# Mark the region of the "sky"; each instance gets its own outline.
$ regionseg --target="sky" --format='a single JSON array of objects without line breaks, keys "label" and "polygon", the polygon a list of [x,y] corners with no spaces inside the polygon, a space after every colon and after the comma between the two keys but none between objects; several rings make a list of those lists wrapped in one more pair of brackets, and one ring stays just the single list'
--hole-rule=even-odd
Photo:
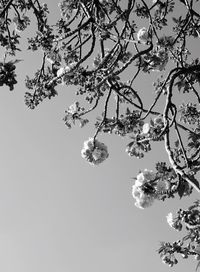
[{"label": "sky", "polygon": [[[0,142],[0,271],[7,272],[119,272],[147,271],[162,272],[172,271],[177,272],[194,271],[196,263],[192,260],[181,260],[177,266],[170,268],[162,263],[156,251],[159,247],[160,241],[171,241],[178,240],[181,235],[169,227],[166,221],[166,215],[181,207],[186,208],[199,197],[195,192],[188,198],[169,200],[162,202],[155,202],[153,206],[145,210],[141,210],[135,207],[131,192],[134,177],[144,168],[153,169],[156,162],[160,160],[165,161],[167,157],[161,144],[156,145],[150,153],[140,160],[128,156],[125,151],[126,141],[116,136],[106,135],[100,135],[98,139],[108,146],[110,156],[105,162],[95,168],[89,165],[81,156],[82,143],[94,134],[94,129],[92,123],[82,129],[77,126],[69,131],[62,120],[66,108],[74,102],[74,93],[76,89],[72,86],[59,88],[59,95],[51,100],[44,102],[31,112],[24,104],[24,94],[26,90],[24,84],[25,73],[31,74],[38,65],[40,59],[37,53],[24,52],[21,56],[24,60],[18,64],[18,85],[12,93],[7,87],[2,87],[0,94],[0,123],[1,127]],[[140,87],[146,92],[152,79],[150,78]],[[150,88],[149,97],[153,94],[153,87]],[[48,0],[51,9],[55,8],[52,3]]]}]

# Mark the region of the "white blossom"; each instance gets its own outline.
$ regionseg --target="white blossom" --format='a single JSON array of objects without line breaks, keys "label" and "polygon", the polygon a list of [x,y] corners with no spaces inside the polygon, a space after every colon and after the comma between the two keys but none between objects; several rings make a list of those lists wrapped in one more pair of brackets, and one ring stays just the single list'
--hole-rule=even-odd
[{"label": "white blossom", "polygon": [[57,75],[58,77],[67,72],[70,70],[69,66],[65,66],[67,67],[62,67],[57,71]]},{"label": "white blossom", "polygon": [[152,195],[148,195],[143,192],[140,194],[140,198],[137,198],[135,205],[137,207],[143,209],[149,207],[153,204],[154,200],[154,197]]},{"label": "white blossom", "polygon": [[54,60],[49,57],[46,57],[46,59],[50,64],[54,64]]},{"label": "white blossom", "polygon": [[154,180],[156,176],[155,173],[151,170],[145,169],[143,173],[145,179],[148,181]]},{"label": "white blossom", "polygon": [[137,36],[138,41],[139,41],[144,44],[146,44],[149,40],[150,37],[149,36],[148,30],[144,27],[142,28],[138,31]]},{"label": "white blossom", "polygon": [[150,127],[149,123],[145,123],[143,126],[143,131],[142,132],[143,134],[147,134],[149,132],[150,128]]},{"label": "white blossom", "polygon": [[134,199],[135,197],[136,201],[139,197],[140,198],[142,192],[140,187],[135,184],[132,186],[132,195]]},{"label": "white blossom", "polygon": [[151,180],[154,180],[156,176],[155,175],[152,170],[145,169],[144,171],[138,174],[136,179],[135,181],[135,185],[140,186],[147,182]]},{"label": "white blossom", "polygon": [[170,227],[174,228],[175,220],[173,217],[173,214],[171,212],[166,216],[167,220],[167,224],[168,223]]},{"label": "white blossom", "polygon": [[104,161],[109,155],[108,153],[107,146],[103,143],[102,143],[95,139],[95,141],[93,138],[89,138],[88,140],[84,142],[84,144],[83,148],[81,152],[83,158],[87,160],[91,165],[97,165]]},{"label": "white blossom", "polygon": [[138,174],[137,177],[136,182],[135,180],[135,185],[140,186],[145,182],[145,179],[143,173],[142,172]]},{"label": "white blossom", "polygon": [[71,105],[69,107],[67,111],[72,114],[72,115],[78,111],[78,103],[76,102]]},{"label": "white blossom", "polygon": [[144,175],[145,174],[141,173],[137,175],[137,178],[134,185],[132,187],[132,194],[133,198],[137,201],[135,203],[136,207],[143,209],[151,206],[153,203],[155,199],[154,195],[152,194],[146,194],[142,189],[142,185],[149,180],[145,179]]},{"label": "white blossom", "polygon": [[60,76],[64,73],[65,69],[66,68],[62,67],[57,71],[57,76],[59,77]]}]

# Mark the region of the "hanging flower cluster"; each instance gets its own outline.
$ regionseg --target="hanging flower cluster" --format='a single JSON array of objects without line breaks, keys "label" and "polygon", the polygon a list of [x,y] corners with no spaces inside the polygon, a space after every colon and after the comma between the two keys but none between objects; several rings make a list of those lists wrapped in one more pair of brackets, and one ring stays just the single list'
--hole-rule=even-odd
[{"label": "hanging flower cluster", "polygon": [[82,157],[88,161],[91,165],[97,165],[103,162],[109,155],[106,145],[93,138],[89,138],[88,140],[84,142],[84,144],[83,148],[81,152]]},{"label": "hanging flower cluster", "polygon": [[[171,179],[171,174],[170,172],[164,173],[161,175],[159,171],[155,173],[151,170],[149,170],[145,169],[144,171],[138,174],[134,184],[132,187],[132,195],[134,199],[136,199],[135,205],[139,208],[143,209],[152,205],[155,199],[160,200],[165,200],[165,198],[167,198],[174,197],[174,193],[175,193],[172,189],[174,183]],[[168,219],[171,226],[173,222],[169,214],[169,219]],[[179,223],[177,220],[176,227],[176,228],[181,227],[177,225]]]},{"label": "hanging flower cluster", "polygon": [[153,204],[155,197],[155,192],[153,188],[153,187],[150,186],[149,182],[155,180],[155,175],[153,172],[153,171],[145,169],[144,171],[137,175],[137,180],[136,178],[135,183],[132,187],[132,196],[136,199],[135,206],[142,209],[149,207]]}]

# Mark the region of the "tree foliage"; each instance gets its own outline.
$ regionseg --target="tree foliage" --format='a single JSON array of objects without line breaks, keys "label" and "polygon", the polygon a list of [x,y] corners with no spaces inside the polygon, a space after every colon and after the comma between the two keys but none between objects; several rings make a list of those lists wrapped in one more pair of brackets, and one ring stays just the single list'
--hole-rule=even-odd
[{"label": "tree foliage", "polygon": [[[93,136],[83,144],[82,156],[91,164],[96,166],[108,158],[108,148],[96,138],[102,133],[114,134],[129,139],[126,149],[128,155],[141,159],[152,149],[152,143],[162,142],[168,156],[169,162],[157,162],[155,167],[156,171],[145,170],[137,175],[132,193],[138,208],[150,207],[155,199],[164,201],[177,195],[181,198],[190,195],[194,189],[200,192],[200,187],[197,178],[200,168],[200,95],[199,91],[200,79],[200,61],[190,44],[199,45],[200,33],[200,4],[198,0],[148,0],[63,0],[59,3],[60,17],[56,22],[50,24],[48,18],[48,6],[36,0],[0,0],[0,43],[4,54],[0,64],[0,86],[7,85],[12,91],[17,83],[17,54],[21,49],[23,32],[32,23],[34,15],[36,22],[36,30],[34,36],[27,39],[27,49],[31,51],[39,51],[43,53],[42,64],[31,79],[27,74],[25,81],[25,103],[29,109],[33,109],[46,99],[50,99],[58,94],[57,87],[75,85],[80,101],[76,101],[66,109],[63,119],[68,129],[78,121],[81,127],[85,126],[89,121],[88,115],[98,109],[103,113],[97,118],[94,125],[95,131]],[[174,254],[181,254],[184,259],[193,254],[200,261],[200,222],[199,201],[185,211],[179,210],[175,219],[170,213],[167,218],[169,225],[180,232],[184,224],[188,234],[178,241],[172,244],[163,242],[159,251],[163,261],[171,266],[178,262]],[[148,77],[150,74],[154,78],[153,87],[155,92],[153,103],[147,106],[138,88],[137,79]],[[181,99],[185,99],[185,103],[180,103]]]}]

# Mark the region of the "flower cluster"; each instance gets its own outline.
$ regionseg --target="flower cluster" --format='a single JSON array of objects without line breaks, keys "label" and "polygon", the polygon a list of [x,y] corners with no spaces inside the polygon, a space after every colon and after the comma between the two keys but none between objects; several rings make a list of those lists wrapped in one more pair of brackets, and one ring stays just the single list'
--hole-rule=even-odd
[{"label": "flower cluster", "polygon": [[138,174],[136,180],[135,178],[135,183],[132,187],[132,195],[136,200],[136,201],[135,205],[139,208],[144,208],[148,207],[152,205],[155,199],[164,201],[167,198],[174,197],[174,195],[171,189],[174,183],[170,180],[171,174],[170,172],[164,175],[164,173],[161,175],[159,171],[158,172],[154,172],[150,170],[145,169],[144,171]]},{"label": "flower cluster", "polygon": [[76,102],[69,106],[69,107],[65,112],[65,117],[64,115],[63,121],[64,121],[67,128],[71,129],[73,123],[74,125],[76,121],[79,121],[80,123],[80,127],[84,127],[89,121],[90,120],[80,117],[83,116],[85,112],[85,108],[80,106],[79,102]]},{"label": "flower cluster", "polygon": [[200,258],[200,205],[200,201],[198,200],[186,210],[179,209],[175,218],[171,212],[167,215],[167,221],[170,226],[171,227],[178,231],[182,230],[183,226],[185,226],[185,230],[187,231],[186,235],[179,240],[172,243],[161,242],[161,246],[158,252],[164,263],[172,266],[178,262],[176,258],[175,259],[175,254],[180,254],[183,259],[189,258],[187,257],[192,256],[198,261],[197,267],[198,269]]},{"label": "flower cluster", "polygon": [[83,158],[87,160],[91,165],[97,165],[101,163],[109,156],[108,152],[107,147],[104,143],[102,143],[97,140],[93,138],[89,138],[88,140],[84,142],[84,146],[81,152]]},{"label": "flower cluster", "polygon": [[145,123],[143,126],[142,134],[149,136],[151,136],[153,140],[156,140],[160,135],[164,127],[164,125],[163,118],[160,116],[156,117],[155,119],[150,121],[150,123]]},{"label": "flower cluster", "polygon": [[147,44],[147,43],[150,39],[150,36],[148,30],[144,27],[140,29],[137,34],[137,38],[140,43]]},{"label": "flower cluster", "polygon": [[179,219],[178,218],[174,218],[172,213],[171,212],[166,216],[167,220],[167,221],[170,227],[171,227],[178,231],[181,231],[182,227],[182,225]]},{"label": "flower cluster", "polygon": [[155,192],[153,188],[149,183],[151,181],[155,180],[155,175],[153,172],[153,171],[145,169],[144,171],[137,175],[137,180],[136,178],[135,183],[132,187],[132,196],[136,199],[135,206],[142,209],[149,207],[153,204],[155,197]]}]

